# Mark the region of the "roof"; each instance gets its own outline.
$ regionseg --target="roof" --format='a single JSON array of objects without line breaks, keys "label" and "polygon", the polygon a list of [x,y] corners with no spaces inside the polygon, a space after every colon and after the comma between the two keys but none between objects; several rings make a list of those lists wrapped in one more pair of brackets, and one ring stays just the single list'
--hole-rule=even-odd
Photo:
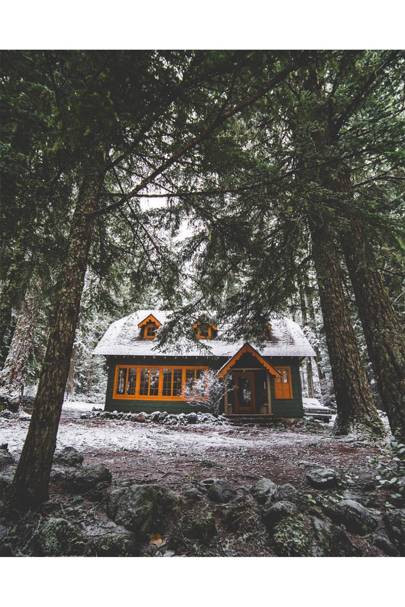
[{"label": "roof", "polygon": [[[169,346],[158,347],[156,341],[140,339],[138,325],[148,316],[152,314],[163,326],[171,315],[171,311],[154,310],[139,310],[112,323],[94,350],[94,354],[109,356],[159,356],[166,357],[181,356],[190,357],[194,356],[217,357],[228,357],[233,356],[246,344],[242,340],[233,342],[221,340],[221,326],[218,327],[219,333],[218,338],[213,340],[203,340],[204,350],[196,343],[185,339],[174,346]],[[252,344],[261,356],[286,357],[295,357],[316,356],[314,351],[299,325],[290,319],[284,317],[271,320],[271,336],[270,340],[261,345]]]},{"label": "roof", "polygon": [[271,365],[258,353],[256,349],[252,347],[249,343],[246,343],[218,370],[218,376],[223,379],[229,372],[240,358],[245,354],[251,354],[271,375],[276,376],[281,374]]}]

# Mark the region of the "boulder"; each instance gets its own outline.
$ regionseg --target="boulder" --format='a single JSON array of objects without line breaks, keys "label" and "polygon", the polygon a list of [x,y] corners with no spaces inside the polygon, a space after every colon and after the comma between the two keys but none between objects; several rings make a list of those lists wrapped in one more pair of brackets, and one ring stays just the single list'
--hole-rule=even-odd
[{"label": "boulder", "polygon": [[71,468],[59,470],[55,470],[52,476],[53,480],[61,481],[66,491],[72,493],[87,493],[106,486],[111,483],[112,476],[110,471],[102,464],[98,464],[94,465],[91,465],[79,467],[75,469]]},{"label": "boulder", "polygon": [[289,517],[293,517],[297,512],[297,506],[293,503],[285,500],[272,503],[267,502],[263,511],[263,520],[267,528],[269,529],[273,528],[276,524],[284,518]]},{"label": "boulder", "polygon": [[310,556],[312,547],[313,538],[311,520],[307,517],[305,517],[301,514],[292,516],[288,516],[284,518],[276,524],[272,531],[271,542],[277,555],[282,556]]},{"label": "boulder", "polygon": [[217,503],[227,503],[236,497],[236,492],[230,485],[226,480],[218,479],[208,486],[207,493],[208,497],[213,501]]},{"label": "boulder", "polygon": [[149,535],[156,533],[161,533],[166,530],[169,518],[177,512],[180,499],[177,494],[170,490],[158,485],[146,485],[134,484],[127,487],[120,487],[112,490],[108,498],[107,509],[107,515],[117,523],[134,532],[139,538],[144,539]]},{"label": "boulder", "polygon": [[337,475],[335,471],[329,468],[319,467],[315,467],[306,471],[306,477],[310,485],[315,488],[321,489],[336,488],[338,483]]},{"label": "boulder", "polygon": [[9,536],[9,528],[0,524],[0,557],[3,556],[11,556],[14,554],[13,553]]},{"label": "boulder", "polygon": [[53,463],[57,465],[64,466],[76,467],[81,465],[83,461],[83,455],[78,452],[75,448],[69,446],[55,452],[53,460]]},{"label": "boulder", "polygon": [[342,523],[349,531],[361,535],[365,535],[377,528],[378,520],[373,513],[358,502],[348,499],[339,501],[335,506],[328,508],[329,516],[338,523]]},{"label": "boulder", "polygon": [[193,512],[193,517],[184,526],[183,532],[186,537],[208,544],[217,533],[216,523],[212,512],[205,510],[198,510],[197,512]]},{"label": "boulder", "polygon": [[297,498],[298,498],[299,495],[297,490],[293,485],[289,484],[278,485],[277,496],[276,494],[277,500],[283,500],[292,501]]},{"label": "boulder", "polygon": [[390,541],[386,534],[379,532],[373,538],[373,544],[381,550],[385,554],[389,556],[399,556],[400,553],[393,543]]},{"label": "boulder", "polygon": [[93,534],[87,538],[89,542],[88,555],[93,556],[138,556],[139,550],[134,534],[123,527],[115,524],[111,521],[108,528],[100,527],[97,533]]},{"label": "boulder", "polygon": [[277,495],[278,491],[278,486],[272,480],[263,477],[256,482],[251,491],[253,495],[259,503],[263,504],[267,501],[269,502],[274,501]]},{"label": "boulder", "polygon": [[190,424],[195,424],[198,422],[198,418],[197,413],[193,412],[189,412],[191,413],[186,414],[185,418],[187,423]]},{"label": "boulder", "polygon": [[383,519],[389,540],[397,547],[399,551],[401,556],[405,556],[405,509],[394,509],[396,510],[389,511],[384,514]]},{"label": "boulder", "polygon": [[4,409],[3,411],[0,411],[0,418],[5,419],[10,419],[15,418],[15,413],[8,409]]},{"label": "boulder", "polygon": [[14,459],[8,449],[8,444],[6,443],[1,445],[0,446],[0,469],[4,468],[5,467],[14,463]]},{"label": "boulder", "polygon": [[51,517],[41,522],[36,533],[35,541],[39,552],[42,556],[67,556],[83,554],[85,547],[85,543],[79,530],[67,520],[63,518]]}]

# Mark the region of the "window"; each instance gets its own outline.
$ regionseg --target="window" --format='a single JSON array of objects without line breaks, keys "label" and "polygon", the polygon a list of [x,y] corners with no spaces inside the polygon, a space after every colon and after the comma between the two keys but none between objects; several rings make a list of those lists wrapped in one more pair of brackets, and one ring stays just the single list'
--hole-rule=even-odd
[{"label": "window", "polygon": [[275,379],[275,399],[292,399],[292,392],[291,371],[291,367],[275,367],[280,375],[277,375]]},{"label": "window", "polygon": [[157,331],[160,328],[161,324],[157,318],[152,314],[150,314],[142,321],[138,325],[140,331],[140,335],[141,339],[150,340],[155,339]]},{"label": "window", "polygon": [[162,400],[185,400],[185,394],[186,384],[200,378],[207,367],[182,367],[178,366],[170,367],[118,365],[115,371],[115,378],[113,392],[113,398],[119,399]]},{"label": "window", "polygon": [[151,322],[144,327],[144,339],[154,339],[156,335],[157,330],[157,326]]},{"label": "window", "polygon": [[197,339],[214,339],[217,335],[217,327],[211,323],[199,321],[193,324],[193,328],[195,332]]}]

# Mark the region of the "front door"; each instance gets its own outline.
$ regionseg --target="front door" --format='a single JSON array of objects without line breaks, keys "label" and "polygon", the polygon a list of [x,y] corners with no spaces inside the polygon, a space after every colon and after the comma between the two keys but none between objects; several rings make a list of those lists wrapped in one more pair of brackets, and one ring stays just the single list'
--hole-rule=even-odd
[{"label": "front door", "polygon": [[252,371],[232,371],[233,385],[233,391],[234,413],[238,414],[245,413],[256,413],[255,392],[255,373]]}]

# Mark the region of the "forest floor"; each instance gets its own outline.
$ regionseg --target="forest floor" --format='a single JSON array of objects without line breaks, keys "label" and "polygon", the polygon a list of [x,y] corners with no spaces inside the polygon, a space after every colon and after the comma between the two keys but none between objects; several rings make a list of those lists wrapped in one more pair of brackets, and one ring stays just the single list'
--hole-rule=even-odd
[{"label": "forest floor", "polygon": [[2,411],[0,419],[0,556],[42,555],[137,556],[376,556],[405,554],[405,511],[386,503],[390,493],[378,486],[379,464],[392,461],[385,444],[376,445],[355,437],[334,437],[330,425],[303,420],[269,426],[235,425],[223,418],[200,416],[197,423],[191,423],[190,418],[167,416],[162,423],[144,415],[111,414],[93,410],[94,404],[67,402],[63,408],[51,478],[49,499],[37,510],[20,515],[13,505],[11,483],[28,428],[30,415]]},{"label": "forest floor", "polygon": [[[85,464],[105,463],[116,480],[133,479],[139,482],[155,482],[174,487],[181,484],[186,480],[201,480],[212,477],[224,478],[238,486],[262,477],[269,477],[277,483],[292,483],[296,486],[305,485],[305,469],[310,463],[331,467],[344,476],[353,476],[373,468],[373,459],[379,450],[350,438],[336,438],[331,435],[331,427],[320,423],[316,433],[303,429],[293,430],[254,425],[235,425],[226,422],[221,425],[201,424],[178,426],[166,426],[156,423],[138,423],[124,420],[94,419],[80,419],[81,414],[92,409],[95,404],[69,402],[64,404],[58,436],[57,448],[74,447],[83,454]],[[29,420],[0,419],[0,444],[7,443],[10,451],[17,459],[27,432]]]}]

